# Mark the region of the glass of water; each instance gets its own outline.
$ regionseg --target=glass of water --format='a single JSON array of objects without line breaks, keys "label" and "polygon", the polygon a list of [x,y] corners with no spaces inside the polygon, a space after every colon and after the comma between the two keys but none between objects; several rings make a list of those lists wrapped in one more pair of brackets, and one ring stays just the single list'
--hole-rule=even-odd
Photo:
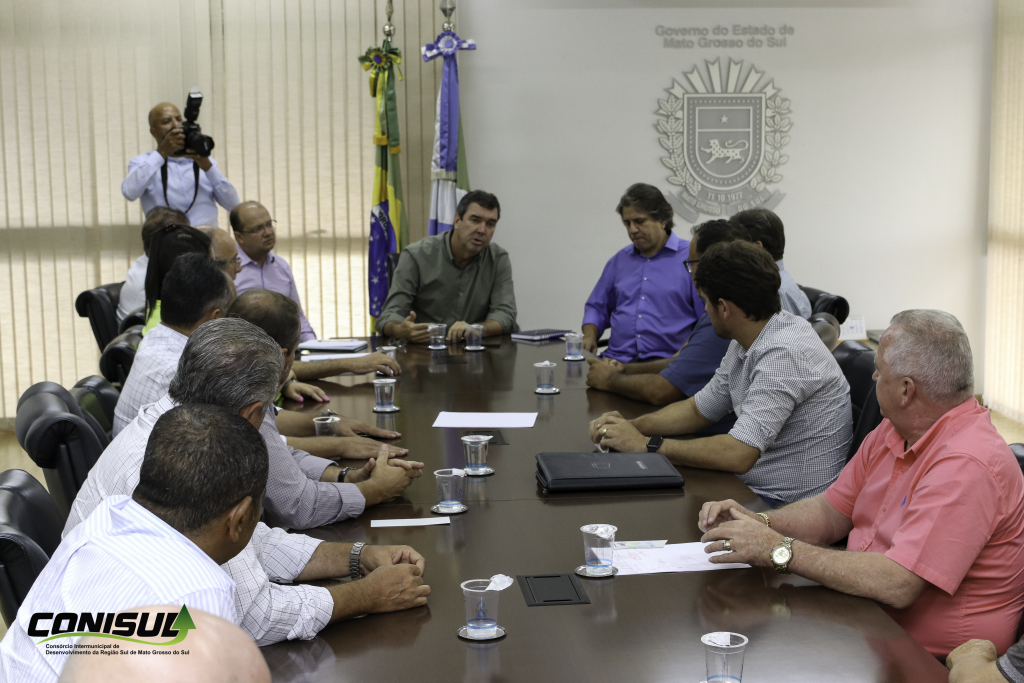
[{"label": "glass of water", "polygon": [[465,326],[465,347],[467,351],[481,351],[485,349],[482,343],[483,337],[483,324],[473,324]]},{"label": "glass of water", "polygon": [[322,416],[313,418],[316,436],[339,436],[340,417],[334,416]]},{"label": "glass of water", "polygon": [[397,412],[400,408],[394,405],[394,400],[397,380],[392,378],[374,379],[373,382],[375,393],[376,404],[373,410],[379,413]]},{"label": "glass of water", "polygon": [[707,683],[741,683],[745,647],[748,642],[748,638],[738,633],[724,632],[716,632],[703,635],[701,640],[705,647]]},{"label": "glass of water", "polygon": [[582,351],[583,335],[579,333],[572,332],[565,334],[564,338],[566,345],[566,355],[564,360],[569,361],[577,361],[584,360],[584,356]]},{"label": "glass of water", "polygon": [[465,511],[466,507],[462,504],[464,489],[464,471],[455,469],[442,469],[434,472],[437,486],[438,504],[434,511],[441,513],[455,513]]},{"label": "glass of water", "polygon": [[490,583],[489,579],[467,581],[461,584],[463,590],[466,616],[466,638],[473,639],[490,639],[498,636],[498,627],[497,620],[500,591],[487,589]]},{"label": "glass of water", "polygon": [[560,392],[554,385],[554,376],[556,363],[549,361],[544,361],[534,364],[536,371],[536,379],[537,387],[534,393],[543,394],[555,394]]},{"label": "glass of water", "polygon": [[584,543],[586,575],[591,576],[610,576],[613,572],[613,545],[617,527],[606,524],[590,524],[582,527]]},{"label": "glass of water", "polygon": [[429,324],[428,329],[430,340],[428,348],[433,349],[446,349],[446,336],[447,324]]},{"label": "glass of water", "polygon": [[397,348],[396,346],[386,345],[387,346],[382,346],[377,349],[379,352],[392,358],[396,358],[396,354]]},{"label": "glass of water", "polygon": [[468,435],[461,438],[464,448],[466,464],[465,467],[466,474],[472,476],[479,476],[493,473],[493,470],[486,465],[489,442],[493,437],[488,435]]}]

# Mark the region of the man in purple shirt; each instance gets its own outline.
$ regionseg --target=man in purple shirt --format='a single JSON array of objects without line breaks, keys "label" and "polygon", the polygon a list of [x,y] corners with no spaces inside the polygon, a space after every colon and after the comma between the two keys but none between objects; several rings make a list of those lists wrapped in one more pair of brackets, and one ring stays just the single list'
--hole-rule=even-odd
[{"label": "man in purple shirt", "polygon": [[586,305],[583,322],[584,348],[596,354],[598,340],[605,329],[611,327],[611,336],[604,356],[624,363],[670,357],[687,341],[702,309],[702,304],[684,264],[688,256],[689,242],[673,234],[673,210],[659,190],[651,185],[640,183],[631,186],[616,207],[632,244],[616,253],[608,262]]},{"label": "man in purple shirt", "polygon": [[230,213],[230,221],[238,247],[238,254],[242,267],[235,280],[237,293],[241,294],[251,289],[265,289],[281,293],[296,302],[300,308],[301,334],[300,341],[304,342],[317,338],[304,313],[291,268],[284,258],[271,252],[276,244],[275,222],[271,217],[268,210],[257,202],[249,201],[238,204]]}]

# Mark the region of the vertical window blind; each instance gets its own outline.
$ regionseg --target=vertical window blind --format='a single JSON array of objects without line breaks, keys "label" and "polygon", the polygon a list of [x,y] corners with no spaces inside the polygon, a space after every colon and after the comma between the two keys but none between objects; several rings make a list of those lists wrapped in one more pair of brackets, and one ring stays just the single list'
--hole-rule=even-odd
[{"label": "vertical window blind", "polygon": [[[365,335],[370,332],[366,298],[366,254],[374,156],[374,107],[365,74],[355,58],[383,38],[384,0],[92,0],[0,0],[0,196],[0,286],[8,290],[0,302],[0,417],[13,418],[19,394],[36,381],[53,380],[67,387],[98,370],[99,351],[87,320],[76,315],[73,301],[82,290],[123,280],[132,261],[141,254],[141,208],[123,198],[119,190],[130,158],[155,148],[146,117],[154,104],[168,100],[183,109],[187,90],[197,84],[205,96],[198,123],[215,139],[214,157],[243,200],[260,200],[278,221],[277,252],[291,263],[306,314],[320,337]],[[441,65],[421,62],[419,48],[438,34],[444,19],[431,0],[395,0],[396,46],[402,50],[404,80],[398,83],[403,174],[412,240],[426,233],[434,109]],[[221,211],[220,226],[229,230],[226,212]]]},{"label": "vertical window blind", "polygon": [[1024,277],[1024,6],[1016,0],[996,0],[995,20],[991,146],[985,367],[985,402],[991,409],[1024,423]]}]

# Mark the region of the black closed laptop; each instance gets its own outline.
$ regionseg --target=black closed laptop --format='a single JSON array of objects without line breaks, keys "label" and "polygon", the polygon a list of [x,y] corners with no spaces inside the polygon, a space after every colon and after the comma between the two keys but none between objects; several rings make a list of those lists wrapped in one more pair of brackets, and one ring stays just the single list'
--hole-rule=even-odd
[{"label": "black closed laptop", "polygon": [[676,488],[684,486],[684,479],[666,457],[657,453],[541,453],[537,455],[537,478],[542,486],[553,492],[565,491],[664,488]]}]

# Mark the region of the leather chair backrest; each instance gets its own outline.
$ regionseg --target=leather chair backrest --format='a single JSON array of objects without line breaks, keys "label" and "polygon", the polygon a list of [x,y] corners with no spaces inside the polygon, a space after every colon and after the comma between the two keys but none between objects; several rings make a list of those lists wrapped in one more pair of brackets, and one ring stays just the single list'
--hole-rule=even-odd
[{"label": "leather chair backrest", "polygon": [[872,378],[875,369],[874,364],[875,351],[868,351],[857,356],[849,363],[848,368],[844,373],[850,387],[851,402],[859,406],[863,406],[869,394],[875,393],[875,382]]},{"label": "leather chair backrest", "polygon": [[88,318],[98,345],[101,351],[118,334],[117,310],[121,289],[124,283],[120,282],[103,285],[94,289],[84,291],[77,297],[75,306],[79,316]]},{"label": "leather chair backrest", "polygon": [[840,324],[836,318],[830,314],[826,313],[813,313],[808,319],[815,331],[831,353],[839,343],[839,336],[841,331]]},{"label": "leather chair backrest", "polygon": [[43,469],[48,489],[65,519],[70,510],[71,505],[93,466],[109,443],[104,435],[101,439],[87,421],[69,411],[69,406],[58,396],[48,393],[40,393],[29,398],[19,407],[15,422],[16,438],[36,465]]},{"label": "leather chair backrest", "polygon": [[120,324],[118,330],[118,334],[121,334],[125,332],[130,328],[136,326],[144,326],[146,321],[146,307],[142,306],[130,312]]},{"label": "leather chair backrest", "polygon": [[93,430],[105,447],[110,438],[110,430],[104,428],[100,420],[81,408],[75,396],[61,385],[54,382],[44,381],[33,385],[23,393],[19,400],[18,407],[19,411],[24,402],[30,398],[40,393],[48,393],[57,396],[66,407],[67,411],[84,420]]},{"label": "leather chair backrest", "polygon": [[848,371],[854,359],[862,354],[874,350],[862,341],[848,340],[842,342],[833,350],[833,354],[845,375]]},{"label": "leather chair backrest", "polygon": [[859,418],[854,422],[853,439],[847,457],[847,463],[854,456],[867,435],[879,426],[883,419],[881,415],[876,393],[874,389],[874,382],[872,382],[871,390],[867,392],[864,401],[861,406]]},{"label": "leather chair backrest", "polygon": [[[1012,444],[1008,444],[1022,470],[1024,472],[1024,443],[1014,443]],[[1022,619],[1022,624],[1024,624],[1024,619]]]},{"label": "leather chair backrest", "polygon": [[136,326],[115,337],[107,346],[101,355],[99,363],[101,374],[110,382],[123,387],[132,366],[137,348],[142,341],[141,326]]},{"label": "leather chair backrest", "polygon": [[30,588],[60,543],[64,520],[52,498],[35,478],[21,470],[9,470],[0,474],[0,613],[8,627],[12,623]]},{"label": "leather chair backrest", "polygon": [[807,295],[812,308],[812,313],[828,313],[832,315],[837,319],[839,323],[843,323],[849,315],[849,304],[845,298],[840,296],[831,294],[825,291],[799,285],[800,289]]},{"label": "leather chair backrest", "polygon": [[97,375],[93,375],[81,380],[70,389],[70,393],[75,399],[83,412],[94,417],[109,438],[110,436],[114,419],[114,413],[119,397],[119,391],[105,379]]},{"label": "leather chair backrest", "polygon": [[393,252],[388,254],[386,262],[389,287],[393,281],[394,272],[397,267],[398,262],[402,252]]}]

